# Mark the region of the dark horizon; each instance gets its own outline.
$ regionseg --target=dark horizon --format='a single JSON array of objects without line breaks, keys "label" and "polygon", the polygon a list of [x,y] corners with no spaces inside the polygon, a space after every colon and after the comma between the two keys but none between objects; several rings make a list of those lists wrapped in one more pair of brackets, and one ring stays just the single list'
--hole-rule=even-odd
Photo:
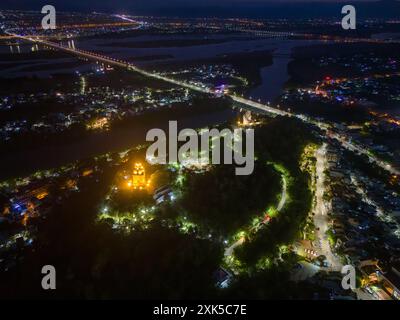
[{"label": "dark horizon", "polygon": [[[248,2],[229,0],[218,1],[208,0],[194,3],[190,3],[179,0],[169,1],[167,6],[164,1],[156,0],[139,0],[134,2],[126,0],[116,0],[111,3],[108,1],[97,1],[91,0],[83,2],[59,0],[55,0],[51,3],[60,11],[78,11],[87,12],[96,11],[108,13],[124,13],[134,15],[148,15],[172,17],[238,17],[261,18],[308,18],[331,17],[340,15],[340,9],[345,4],[352,4],[356,5],[359,17],[370,18],[370,17],[381,18],[395,18],[400,16],[400,2],[396,0],[387,0],[373,1],[367,0],[345,1],[320,1],[295,0],[280,2],[273,0],[261,0]],[[0,3],[0,9],[7,10],[38,10],[47,3],[41,0],[36,0],[30,1],[24,0],[16,2],[9,0],[5,0]]]}]

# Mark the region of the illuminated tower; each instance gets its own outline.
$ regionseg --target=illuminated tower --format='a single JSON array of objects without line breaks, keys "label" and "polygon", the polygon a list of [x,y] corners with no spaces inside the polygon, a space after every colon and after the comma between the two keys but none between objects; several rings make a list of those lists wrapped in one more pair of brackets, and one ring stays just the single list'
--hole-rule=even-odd
[{"label": "illuminated tower", "polygon": [[146,186],[146,181],[145,170],[142,164],[140,163],[135,163],[134,166],[132,173],[132,187],[135,189],[144,189]]}]

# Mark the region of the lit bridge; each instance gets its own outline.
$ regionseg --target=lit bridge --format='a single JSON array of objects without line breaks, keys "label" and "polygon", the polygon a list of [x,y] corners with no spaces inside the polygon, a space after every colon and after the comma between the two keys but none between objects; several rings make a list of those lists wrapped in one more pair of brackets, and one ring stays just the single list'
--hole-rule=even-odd
[{"label": "lit bridge", "polygon": [[[38,43],[82,57],[104,63],[106,64],[123,68],[127,70],[136,72],[144,76],[163,81],[192,90],[203,93],[216,95],[214,91],[207,87],[202,85],[196,85],[185,81],[181,81],[139,68],[129,62],[88,51],[72,47],[68,47],[42,39],[30,36],[23,36],[10,33],[9,35],[20,39]],[[285,111],[245,98],[230,94],[224,94],[224,96],[232,99],[233,101],[248,107],[255,111],[261,111],[276,115],[283,116],[295,117],[306,123],[316,126],[322,130],[328,137],[336,140],[346,149],[351,151],[368,157],[369,161],[375,164],[393,174],[399,175],[400,171],[383,161],[368,153],[363,147],[353,143],[346,137],[338,133],[330,132],[328,124],[318,121],[307,116]]]}]

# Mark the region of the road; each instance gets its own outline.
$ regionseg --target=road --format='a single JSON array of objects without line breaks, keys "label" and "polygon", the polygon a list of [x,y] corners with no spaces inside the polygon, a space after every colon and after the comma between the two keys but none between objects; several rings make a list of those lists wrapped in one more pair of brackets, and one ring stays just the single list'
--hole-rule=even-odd
[{"label": "road", "polygon": [[335,140],[340,143],[343,148],[357,154],[366,156],[370,162],[378,166],[392,174],[399,175],[400,171],[389,164],[385,162],[370,154],[366,148],[351,141],[351,139],[344,134],[333,132],[328,124],[316,120],[304,115],[298,114],[292,114],[290,115],[296,117],[306,123],[311,124],[317,127],[322,130],[325,134],[325,136]]},{"label": "road", "polygon": [[278,212],[282,210],[286,202],[287,198],[287,183],[286,178],[283,174],[282,176],[282,189],[280,201],[277,207],[277,210]]},{"label": "road", "polygon": [[329,265],[329,269],[333,271],[341,271],[342,265],[339,258],[333,254],[326,232],[329,227],[329,218],[327,214],[327,205],[324,199],[325,187],[325,170],[327,166],[326,153],[326,149],[327,145],[323,144],[316,152],[316,188],[315,192],[316,202],[314,209],[314,214],[313,218],[316,229],[317,240],[319,244],[319,254],[326,256]]},{"label": "road", "polygon": [[226,256],[230,256],[232,255],[235,248],[243,244],[245,240],[245,239],[246,238],[242,237],[234,243],[232,245],[225,249],[224,255]]},{"label": "road", "polygon": [[[56,49],[65,51],[78,56],[105,63],[106,64],[120,67],[128,70],[133,71],[148,77],[163,81],[199,92],[209,94],[215,94],[214,91],[201,84],[196,85],[186,82],[177,80],[151,72],[146,71],[137,67],[131,63],[122,60],[109,57],[97,53],[75,48],[71,48],[52,42],[42,39],[8,33],[10,35],[24,40],[42,44]],[[310,117],[304,115],[292,113],[241,97],[230,94],[224,95],[236,102],[248,106],[255,110],[269,113],[281,116],[295,117],[306,123],[314,125],[321,129],[329,137],[337,140],[344,148],[353,152],[367,156],[370,162],[377,165],[393,174],[399,175],[400,171],[371,155],[363,148],[351,142],[348,138],[341,134],[330,132],[328,124],[315,120]],[[316,214],[314,223],[320,230],[321,249],[333,268],[337,269],[341,265],[337,262],[337,258],[332,254],[325,232],[327,229],[327,221],[326,210],[323,199],[324,185],[324,175],[322,174],[324,166],[324,150],[319,150],[317,154],[317,197]],[[240,245],[243,240],[239,239],[238,241],[228,248],[226,252],[232,252],[235,246]],[[278,208],[282,208],[286,199],[286,192],[281,199],[282,203],[279,204]]]},{"label": "road", "polygon": [[292,116],[292,114],[288,112],[272,107],[268,105],[263,104],[241,97],[234,95],[227,94],[226,96],[230,97],[235,102],[243,104],[259,111],[263,111],[269,113],[282,116]]},{"label": "road", "polygon": [[[277,207],[277,212],[281,211],[286,203],[287,199],[287,183],[286,178],[283,173],[282,175],[281,173],[282,184],[281,197]],[[227,256],[231,256],[235,248],[243,244],[246,238],[242,237],[241,238],[237,240],[237,241],[227,248],[226,247],[224,255]]]},{"label": "road", "polygon": [[[324,134],[338,141],[343,148],[356,153],[367,156],[370,162],[375,164],[389,172],[396,175],[400,175],[400,171],[393,167],[389,164],[369,154],[366,149],[350,141],[350,139],[342,134],[337,133],[330,131],[330,126],[327,124],[304,115],[285,111],[264,104],[231,94],[225,94],[225,96],[230,98],[235,102],[242,104],[256,111],[260,111],[281,116],[295,117],[306,123],[316,126],[326,133]],[[148,77],[163,81],[195,91],[208,94],[215,94],[215,92],[202,84],[194,84],[163,76],[155,72],[149,72],[137,67],[131,63],[93,52],[88,51],[75,48],[70,48],[59,44],[35,37],[18,35],[6,30],[5,33],[11,36],[24,40],[42,44],[56,49],[65,51],[78,56],[97,61],[110,65],[117,66],[130,71],[133,71]]]}]

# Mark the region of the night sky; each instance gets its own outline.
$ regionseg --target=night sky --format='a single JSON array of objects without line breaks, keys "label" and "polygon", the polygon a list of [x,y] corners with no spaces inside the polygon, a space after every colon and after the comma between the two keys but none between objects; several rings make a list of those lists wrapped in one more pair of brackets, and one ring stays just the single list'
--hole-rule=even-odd
[{"label": "night sky", "polygon": [[339,0],[335,1],[323,0],[317,0],[318,5],[311,0],[251,0],[247,1],[239,0],[139,0],[28,0],[0,0],[0,9],[6,9],[39,10],[43,5],[50,4],[54,5],[58,11],[83,11],[87,12],[94,11],[116,13],[127,13],[140,15],[179,16],[225,16],[274,17],[298,17],[331,16],[340,14],[340,9],[343,4],[356,4],[361,14],[367,16],[375,16],[379,17],[388,15],[391,17],[400,17],[400,3],[393,0],[383,0],[379,1],[367,0]]}]

